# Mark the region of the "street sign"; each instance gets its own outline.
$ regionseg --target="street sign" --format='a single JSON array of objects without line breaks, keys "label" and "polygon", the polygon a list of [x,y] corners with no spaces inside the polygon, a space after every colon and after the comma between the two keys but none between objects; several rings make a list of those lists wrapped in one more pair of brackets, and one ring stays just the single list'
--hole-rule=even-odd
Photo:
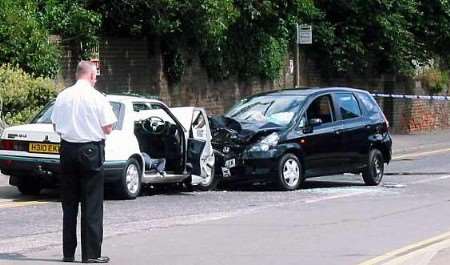
[{"label": "street sign", "polygon": [[304,24],[298,25],[297,23],[297,44],[312,44],[312,26],[310,25]]}]

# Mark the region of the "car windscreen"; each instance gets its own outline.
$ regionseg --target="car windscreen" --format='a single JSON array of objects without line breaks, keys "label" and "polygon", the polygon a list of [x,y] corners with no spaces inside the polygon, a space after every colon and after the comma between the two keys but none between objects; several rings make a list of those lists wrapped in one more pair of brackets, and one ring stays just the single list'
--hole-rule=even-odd
[{"label": "car windscreen", "polygon": [[287,126],[292,120],[303,104],[307,96],[291,95],[274,96],[270,95],[264,95],[260,96],[256,96],[250,97],[241,101],[230,109],[224,116],[240,121],[245,121],[268,122],[274,123],[280,126]]},{"label": "car windscreen", "polygon": [[[53,109],[54,105],[54,101],[52,101],[45,106],[32,120],[31,123],[51,123],[51,116]],[[122,105],[121,103],[116,102],[112,102],[110,101],[113,111],[119,121],[116,124],[122,123],[120,121],[120,113]]]}]

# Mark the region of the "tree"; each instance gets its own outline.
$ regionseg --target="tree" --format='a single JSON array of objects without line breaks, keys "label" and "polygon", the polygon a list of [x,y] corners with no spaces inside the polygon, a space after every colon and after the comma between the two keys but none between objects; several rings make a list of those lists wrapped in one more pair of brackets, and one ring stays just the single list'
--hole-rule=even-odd
[{"label": "tree", "polygon": [[312,0],[293,0],[289,1],[273,0],[163,0],[156,1],[148,0],[127,1],[123,0],[110,0],[91,5],[93,9],[104,16],[104,28],[108,34],[117,35],[140,36],[160,39],[165,64],[165,70],[170,80],[177,81],[182,73],[187,60],[186,55],[182,53],[183,49],[198,54],[210,77],[216,80],[226,79],[231,75],[236,75],[243,79],[247,79],[251,76],[259,76],[265,79],[277,79],[285,57],[287,53],[290,39],[289,35],[300,15],[302,20],[308,20],[309,15],[316,12]]},{"label": "tree", "polygon": [[422,47],[426,53],[426,58],[442,59],[439,61],[443,67],[448,68],[450,61],[450,2],[445,0],[418,0],[418,8],[419,14],[415,19],[416,23],[415,32],[414,32],[420,42],[422,43]]},{"label": "tree", "polygon": [[0,30],[0,63],[4,64],[8,63],[19,66],[27,72],[35,76],[54,76],[58,69],[58,51],[55,46],[50,43],[48,38],[49,34],[45,27],[39,22],[36,16],[37,9],[36,2],[29,0],[2,0],[0,3]]},{"label": "tree", "polygon": [[88,9],[88,3],[83,0],[37,0],[38,4],[38,9],[37,16],[40,22],[50,33],[58,35],[62,37],[61,44],[81,44],[81,55],[83,59],[87,59],[91,56],[90,52],[97,44],[99,31],[102,21],[101,15]]},{"label": "tree", "polygon": [[317,6],[321,9],[324,14],[322,20],[317,22],[324,27],[328,26],[328,30],[324,30],[325,34],[318,36],[317,45],[317,51],[322,57],[328,59],[323,61],[332,66],[337,72],[354,71],[364,72],[370,68],[380,73],[410,73],[414,68],[412,63],[414,59],[422,61],[424,57],[424,52],[414,33],[415,20],[419,14],[416,0],[385,0],[371,1],[361,0],[347,1],[343,0],[329,1],[316,1]]}]

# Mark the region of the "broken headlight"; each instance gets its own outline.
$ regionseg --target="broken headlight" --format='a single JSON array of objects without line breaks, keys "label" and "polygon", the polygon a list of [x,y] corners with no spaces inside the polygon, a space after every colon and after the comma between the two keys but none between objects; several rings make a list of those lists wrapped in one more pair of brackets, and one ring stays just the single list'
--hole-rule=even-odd
[{"label": "broken headlight", "polygon": [[278,133],[275,132],[267,136],[254,145],[248,150],[251,152],[263,152],[267,151],[271,148],[277,145],[279,140],[279,136]]}]

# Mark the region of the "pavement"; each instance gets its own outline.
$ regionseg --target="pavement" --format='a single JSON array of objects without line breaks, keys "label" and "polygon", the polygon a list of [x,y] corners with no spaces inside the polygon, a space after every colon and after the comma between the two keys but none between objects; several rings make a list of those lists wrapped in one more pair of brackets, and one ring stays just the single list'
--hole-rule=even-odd
[{"label": "pavement", "polygon": [[393,143],[393,155],[399,155],[416,152],[438,150],[436,149],[449,148],[450,146],[450,129],[446,129],[444,130],[439,130],[431,132],[426,132],[422,133],[405,135],[395,134],[392,135]]}]

